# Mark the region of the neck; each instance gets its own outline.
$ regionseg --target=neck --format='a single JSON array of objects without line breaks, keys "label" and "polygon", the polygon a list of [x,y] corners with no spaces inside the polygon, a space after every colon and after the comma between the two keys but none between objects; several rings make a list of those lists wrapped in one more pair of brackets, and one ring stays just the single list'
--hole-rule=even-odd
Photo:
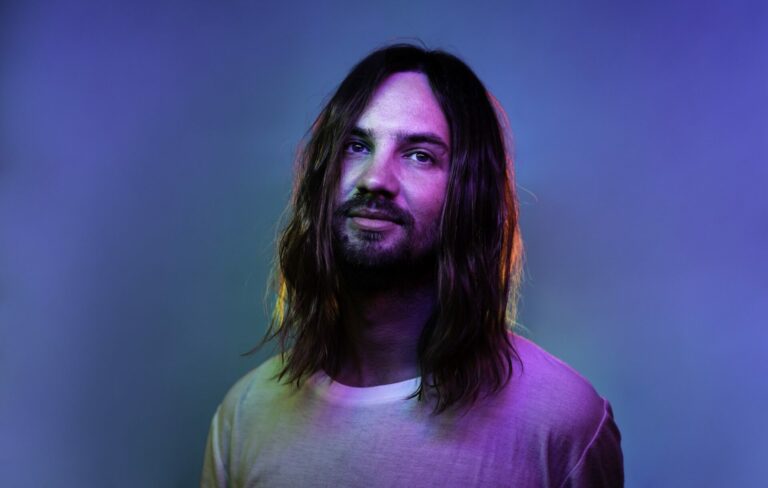
[{"label": "neck", "polygon": [[423,328],[434,312],[436,304],[436,283],[433,275],[429,278],[401,280],[397,286],[366,287],[358,286],[347,286],[348,291],[342,303],[342,322],[346,340],[345,352],[340,372],[334,379],[345,385],[362,387],[393,383],[410,379],[420,375],[418,360],[418,344]]}]

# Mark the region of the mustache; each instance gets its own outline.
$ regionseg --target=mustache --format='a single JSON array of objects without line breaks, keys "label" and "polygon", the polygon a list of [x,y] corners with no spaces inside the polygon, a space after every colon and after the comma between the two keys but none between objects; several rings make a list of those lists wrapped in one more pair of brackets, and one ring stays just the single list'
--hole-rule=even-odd
[{"label": "mustache", "polygon": [[364,194],[356,193],[337,208],[334,212],[334,217],[349,217],[353,211],[362,210],[373,210],[404,226],[412,226],[414,221],[413,216],[409,213],[396,205],[390,200],[374,196],[368,196]]}]

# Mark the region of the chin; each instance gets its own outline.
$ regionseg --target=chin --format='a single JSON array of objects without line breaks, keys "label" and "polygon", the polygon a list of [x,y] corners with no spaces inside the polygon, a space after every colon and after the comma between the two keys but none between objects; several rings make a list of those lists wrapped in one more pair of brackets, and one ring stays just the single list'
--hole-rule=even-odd
[{"label": "chin", "polygon": [[379,268],[392,267],[409,261],[408,254],[399,249],[387,249],[373,248],[369,248],[365,249],[346,249],[344,255],[344,260],[351,265],[364,268]]}]

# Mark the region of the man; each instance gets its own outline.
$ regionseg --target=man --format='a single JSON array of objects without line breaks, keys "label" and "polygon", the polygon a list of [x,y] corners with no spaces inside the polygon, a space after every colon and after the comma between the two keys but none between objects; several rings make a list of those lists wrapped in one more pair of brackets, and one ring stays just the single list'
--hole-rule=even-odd
[{"label": "man", "polygon": [[272,324],[265,339],[279,338],[283,352],[246,375],[229,392],[212,420],[203,470],[202,486],[358,486],[363,487],[458,486],[575,487],[622,486],[623,478],[620,438],[610,407],[581,376],[553,356],[509,331],[519,280],[521,246],[512,174],[500,109],[468,66],[450,54],[397,44],[371,53],[350,72],[318,117],[300,156],[291,216],[278,244],[277,299]]}]

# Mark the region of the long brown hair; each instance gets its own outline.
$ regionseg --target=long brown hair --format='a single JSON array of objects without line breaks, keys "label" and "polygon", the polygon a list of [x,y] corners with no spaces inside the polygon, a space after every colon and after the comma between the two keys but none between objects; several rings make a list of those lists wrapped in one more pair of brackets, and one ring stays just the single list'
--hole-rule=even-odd
[{"label": "long brown hair", "polygon": [[452,144],[449,181],[440,226],[441,239],[438,248],[438,306],[432,318],[425,325],[419,340],[418,353],[422,384],[414,394],[421,400],[434,393],[436,414],[454,406],[474,403],[480,394],[499,391],[511,378],[515,351],[509,338],[515,315],[520,276],[522,249],[506,120],[503,111],[469,67],[458,58],[441,50],[430,51],[410,44],[397,44],[374,51],[352,69],[315,121],[297,158],[296,178],[288,221],[279,240],[273,286],[277,294],[270,325],[261,344],[278,337],[284,366],[278,377],[300,386],[303,379],[322,369],[334,377],[340,370],[345,341],[340,323],[340,298],[344,292],[332,244],[333,207],[340,174],[339,161],[343,143],[381,82],[394,72],[417,71],[425,74],[448,122]]}]

